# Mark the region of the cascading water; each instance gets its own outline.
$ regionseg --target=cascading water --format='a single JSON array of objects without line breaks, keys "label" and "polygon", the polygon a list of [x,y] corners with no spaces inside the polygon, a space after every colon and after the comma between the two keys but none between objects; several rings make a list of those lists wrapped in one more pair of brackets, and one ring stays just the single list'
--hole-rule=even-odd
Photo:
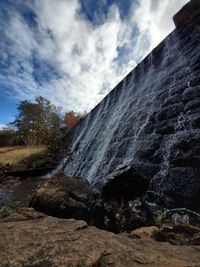
[{"label": "cascading water", "polygon": [[[180,194],[186,184],[192,179],[195,185],[199,182],[199,174],[198,161],[200,164],[200,147],[199,142],[200,138],[200,63],[200,31],[198,25],[188,24],[188,25],[175,30],[157,47],[106,96],[76,127],[72,138],[71,155],[62,164],[62,168],[67,174],[84,177],[92,184],[104,183],[107,175],[121,166],[130,165],[139,173],[151,180],[151,186],[156,190],[170,193],[180,187]],[[194,199],[200,192],[200,184],[195,190]],[[186,161],[191,158],[196,158],[196,165],[189,160],[187,165]],[[183,179],[184,186],[178,185],[178,178]],[[183,193],[187,196],[191,190],[187,190]]]}]

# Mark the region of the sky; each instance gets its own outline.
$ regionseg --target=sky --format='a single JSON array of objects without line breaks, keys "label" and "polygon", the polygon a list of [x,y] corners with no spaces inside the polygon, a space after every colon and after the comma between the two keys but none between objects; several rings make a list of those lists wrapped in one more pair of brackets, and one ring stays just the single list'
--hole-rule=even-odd
[{"label": "sky", "polygon": [[17,113],[17,105],[23,100],[34,101],[36,96],[42,96],[49,99],[56,105],[62,107],[63,111],[88,112],[127,74],[158,44],[175,28],[171,17],[189,0],[0,0],[0,128],[14,119]]}]

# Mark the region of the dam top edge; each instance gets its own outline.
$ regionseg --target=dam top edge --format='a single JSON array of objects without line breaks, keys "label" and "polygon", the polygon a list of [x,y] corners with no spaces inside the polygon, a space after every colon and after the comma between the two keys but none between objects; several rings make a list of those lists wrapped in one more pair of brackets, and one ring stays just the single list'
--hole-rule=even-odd
[{"label": "dam top edge", "polygon": [[174,25],[175,23],[176,28],[183,26],[187,23],[189,23],[193,22],[199,25],[200,25],[200,1],[198,0],[191,0],[183,6],[173,17]]}]

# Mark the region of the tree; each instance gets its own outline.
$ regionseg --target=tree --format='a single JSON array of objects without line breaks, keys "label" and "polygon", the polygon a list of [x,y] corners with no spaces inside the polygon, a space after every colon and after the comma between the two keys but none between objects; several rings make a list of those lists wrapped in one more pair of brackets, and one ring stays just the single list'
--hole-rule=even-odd
[{"label": "tree", "polygon": [[13,123],[18,129],[18,134],[26,145],[32,145],[49,144],[54,138],[59,131],[60,126],[61,122],[60,110],[53,104],[48,100],[40,96],[36,98],[34,103],[26,100],[21,102],[18,107],[19,114],[16,119]]},{"label": "tree", "polygon": [[18,144],[17,143],[17,139],[16,132],[12,129],[6,127],[6,128],[1,129],[0,132],[0,147],[6,146],[10,146]]},{"label": "tree", "polygon": [[85,112],[82,114],[75,114],[75,112],[71,111],[69,113],[68,111],[65,115],[64,122],[67,128],[70,129],[74,128],[76,124],[77,125],[78,124],[80,120],[86,116],[86,112]]}]

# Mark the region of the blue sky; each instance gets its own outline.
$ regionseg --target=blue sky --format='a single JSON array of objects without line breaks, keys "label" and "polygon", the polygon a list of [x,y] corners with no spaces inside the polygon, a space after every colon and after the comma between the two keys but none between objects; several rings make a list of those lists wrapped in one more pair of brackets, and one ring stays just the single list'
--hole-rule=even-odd
[{"label": "blue sky", "polygon": [[47,98],[57,105],[62,106],[63,111],[73,110],[77,112],[89,111],[133,68],[168,34],[173,30],[174,26],[171,18],[188,0],[98,0],[21,0],[0,0],[0,121],[0,125],[5,124],[13,120],[17,111],[17,105],[20,101],[25,99],[33,101],[36,96],[40,95]]}]

